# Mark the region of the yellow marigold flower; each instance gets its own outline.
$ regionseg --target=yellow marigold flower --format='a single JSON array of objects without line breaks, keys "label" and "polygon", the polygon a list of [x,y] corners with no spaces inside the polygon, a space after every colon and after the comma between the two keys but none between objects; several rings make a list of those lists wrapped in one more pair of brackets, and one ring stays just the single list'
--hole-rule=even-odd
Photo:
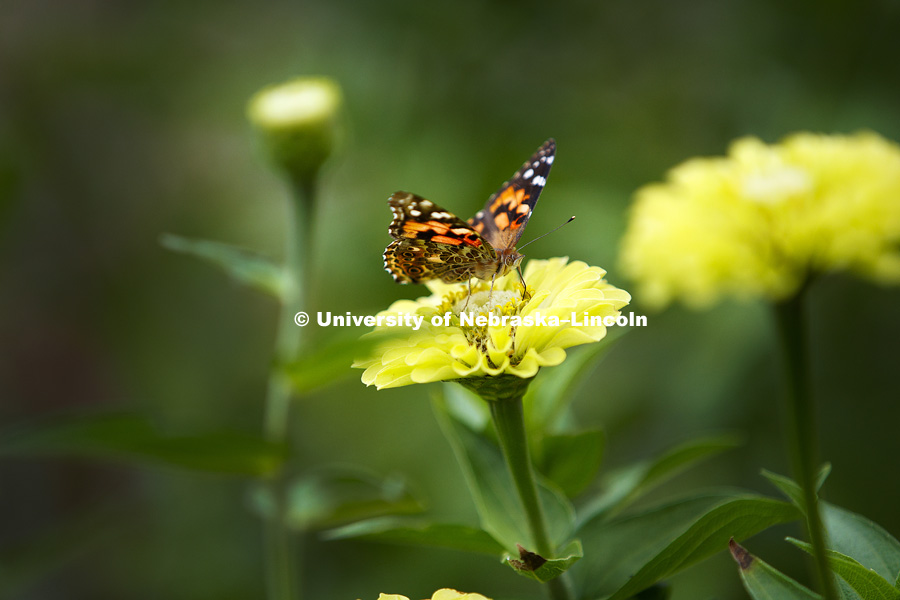
[{"label": "yellow marigold flower", "polygon": [[734,141],[727,157],[691,159],[669,171],[666,183],[649,185],[638,190],[621,250],[621,268],[639,284],[641,297],[649,304],[661,306],[677,299],[694,306],[710,305],[723,296],[764,297],[778,301],[794,295],[811,273],[849,270],[884,283],[900,283],[900,147],[870,132],[845,137],[798,133],[772,146],[752,137]]},{"label": "yellow marigold flower", "polygon": [[[474,593],[464,593],[451,589],[446,588],[436,591],[430,600],[491,600],[480,594]],[[391,594],[382,594],[379,595],[378,600],[410,600],[406,596]]]},{"label": "yellow marigold flower", "polygon": [[353,366],[366,369],[361,380],[380,389],[418,383],[468,378],[503,377],[530,379],[540,367],[560,364],[566,357],[565,348],[600,340],[606,335],[607,327],[601,322],[604,316],[615,319],[630,300],[630,294],[605,282],[605,270],[578,261],[568,262],[568,258],[529,261],[524,272],[529,291],[524,300],[518,273],[511,273],[497,279],[491,293],[489,281],[473,284],[470,298],[467,284],[427,283],[432,295],[415,300],[400,300],[378,315],[385,321],[376,331],[399,330],[393,324],[410,316],[419,319],[419,324],[404,325],[403,335],[394,335],[378,347],[371,357],[356,362]]}]

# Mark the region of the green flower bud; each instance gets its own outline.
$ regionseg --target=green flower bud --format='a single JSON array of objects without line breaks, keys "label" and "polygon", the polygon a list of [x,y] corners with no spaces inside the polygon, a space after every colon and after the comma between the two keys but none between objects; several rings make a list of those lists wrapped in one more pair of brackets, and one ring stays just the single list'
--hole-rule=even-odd
[{"label": "green flower bud", "polygon": [[255,94],[248,103],[247,112],[248,119],[260,132],[264,146],[270,160],[277,166],[283,169],[296,181],[309,183],[313,181],[318,171],[335,150],[340,134],[339,116],[342,103],[342,93],[337,83],[330,79],[323,78],[298,78],[285,83],[266,87]]}]

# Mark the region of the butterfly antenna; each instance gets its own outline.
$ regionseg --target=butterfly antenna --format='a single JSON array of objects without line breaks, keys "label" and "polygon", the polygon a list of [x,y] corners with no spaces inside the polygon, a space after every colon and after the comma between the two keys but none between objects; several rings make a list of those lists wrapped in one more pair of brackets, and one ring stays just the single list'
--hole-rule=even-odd
[{"label": "butterfly antenna", "polygon": [[522,298],[523,302],[526,298],[527,292],[527,285],[525,281],[521,266],[517,265],[517,269],[523,288],[523,296]]},{"label": "butterfly antenna", "polygon": [[517,248],[517,250],[521,250],[532,243],[539,240],[548,235],[556,231],[574,220],[576,216],[572,216],[564,223],[558,226],[552,230],[547,232],[528,242]]}]

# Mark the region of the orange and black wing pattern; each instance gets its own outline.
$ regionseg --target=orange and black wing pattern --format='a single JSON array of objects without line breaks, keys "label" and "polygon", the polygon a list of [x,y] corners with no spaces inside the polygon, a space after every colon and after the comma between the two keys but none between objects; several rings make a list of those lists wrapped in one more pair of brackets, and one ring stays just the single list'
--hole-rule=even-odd
[{"label": "orange and black wing pattern", "polygon": [[555,140],[551,138],[546,141],[499,190],[490,197],[482,210],[468,221],[469,225],[493,246],[497,251],[514,249],[534,209],[545,184],[555,158],[556,146]]},{"label": "orange and black wing pattern", "polygon": [[388,231],[394,240],[384,251],[384,267],[398,283],[418,283],[438,278],[447,283],[463,282],[475,277],[476,267],[480,263],[496,261],[496,253],[492,247],[472,226],[430,201],[417,195],[405,192],[395,192],[388,201],[394,217]]}]

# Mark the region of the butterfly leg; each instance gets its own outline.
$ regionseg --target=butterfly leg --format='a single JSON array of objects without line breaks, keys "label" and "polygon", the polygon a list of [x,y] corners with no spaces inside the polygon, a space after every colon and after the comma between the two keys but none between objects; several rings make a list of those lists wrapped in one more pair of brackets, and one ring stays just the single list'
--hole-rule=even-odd
[{"label": "butterfly leg", "polygon": [[466,298],[466,302],[461,312],[464,312],[467,308],[470,299],[472,294],[472,282],[471,277],[468,281],[468,294]]},{"label": "butterfly leg", "polygon": [[492,276],[491,281],[491,285],[489,295],[488,303],[489,313],[492,309],[492,294],[495,280],[496,276],[496,271]]}]

